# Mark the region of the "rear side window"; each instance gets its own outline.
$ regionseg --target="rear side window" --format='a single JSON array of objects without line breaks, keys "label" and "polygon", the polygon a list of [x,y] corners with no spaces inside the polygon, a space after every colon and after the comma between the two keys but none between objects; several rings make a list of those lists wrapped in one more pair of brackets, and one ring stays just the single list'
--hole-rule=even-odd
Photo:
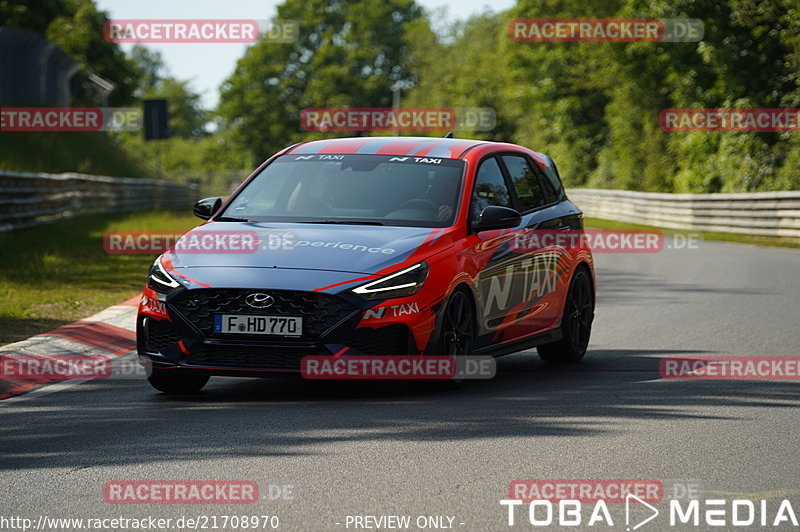
[{"label": "rear side window", "polygon": [[546,204],[547,200],[541,187],[536,174],[525,157],[513,155],[503,155],[502,159],[508,171],[517,197],[519,201],[519,211],[524,212]]},{"label": "rear side window", "polygon": [[555,192],[556,197],[560,197],[563,191],[563,185],[561,181],[554,161],[549,157],[545,155],[546,163],[544,171],[546,179],[546,184],[552,187]]},{"label": "rear side window", "polygon": [[506,185],[502,171],[496,159],[493,157],[483,161],[478,171],[476,178],[472,202],[473,208],[473,220],[477,218],[485,207],[492,205],[497,206],[512,207],[509,191]]},{"label": "rear side window", "polygon": [[540,178],[540,182],[544,188],[547,203],[555,202],[559,195],[549,179],[545,177],[539,166],[535,163],[533,163],[533,168]]}]

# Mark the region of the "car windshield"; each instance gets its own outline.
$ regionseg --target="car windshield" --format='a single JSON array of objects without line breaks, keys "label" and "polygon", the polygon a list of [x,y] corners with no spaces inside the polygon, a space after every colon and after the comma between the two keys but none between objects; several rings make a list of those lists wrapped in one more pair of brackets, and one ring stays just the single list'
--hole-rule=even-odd
[{"label": "car windshield", "polygon": [[317,154],[311,155],[293,154],[279,157],[260,172],[233,200],[221,215],[221,219],[243,219],[251,221],[262,221],[441,227],[452,225],[456,213],[464,166],[462,160],[406,156]]}]

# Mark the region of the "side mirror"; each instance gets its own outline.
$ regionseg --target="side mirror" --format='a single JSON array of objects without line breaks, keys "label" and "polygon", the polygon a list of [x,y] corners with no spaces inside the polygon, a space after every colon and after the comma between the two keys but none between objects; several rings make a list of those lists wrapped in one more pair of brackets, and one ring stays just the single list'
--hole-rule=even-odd
[{"label": "side mirror", "polygon": [[500,206],[487,206],[482,211],[477,221],[473,222],[472,229],[478,231],[504,229],[516,227],[521,224],[522,218],[520,213],[514,209]]},{"label": "side mirror", "polygon": [[193,209],[193,214],[199,218],[207,220],[215,213],[219,210],[222,205],[222,197],[211,197],[198,200]]}]

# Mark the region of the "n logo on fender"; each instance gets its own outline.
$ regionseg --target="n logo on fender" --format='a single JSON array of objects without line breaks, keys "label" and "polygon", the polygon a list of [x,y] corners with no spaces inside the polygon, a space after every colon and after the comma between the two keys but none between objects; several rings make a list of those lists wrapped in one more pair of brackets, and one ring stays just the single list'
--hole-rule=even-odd
[{"label": "n logo on fender", "polygon": [[484,309],[484,315],[489,316],[494,310],[505,311],[526,301],[533,303],[546,294],[556,291],[558,252],[546,252],[526,258],[517,264],[510,264],[505,268],[505,272],[492,275],[483,283],[488,284],[486,295],[486,303]]},{"label": "n logo on fender", "polygon": [[387,307],[380,307],[366,310],[363,318],[364,320],[373,319],[382,319],[386,314],[387,308],[391,310],[390,316],[395,317],[416,313],[419,312],[418,302],[413,302],[411,303],[404,303]]}]

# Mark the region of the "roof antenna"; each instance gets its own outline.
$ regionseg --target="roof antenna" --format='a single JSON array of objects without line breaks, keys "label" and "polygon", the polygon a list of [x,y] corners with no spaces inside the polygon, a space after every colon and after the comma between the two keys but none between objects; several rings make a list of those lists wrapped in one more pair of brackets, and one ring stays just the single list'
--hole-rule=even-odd
[{"label": "roof antenna", "polygon": [[453,138],[453,133],[451,130],[444,135],[444,138]]}]

